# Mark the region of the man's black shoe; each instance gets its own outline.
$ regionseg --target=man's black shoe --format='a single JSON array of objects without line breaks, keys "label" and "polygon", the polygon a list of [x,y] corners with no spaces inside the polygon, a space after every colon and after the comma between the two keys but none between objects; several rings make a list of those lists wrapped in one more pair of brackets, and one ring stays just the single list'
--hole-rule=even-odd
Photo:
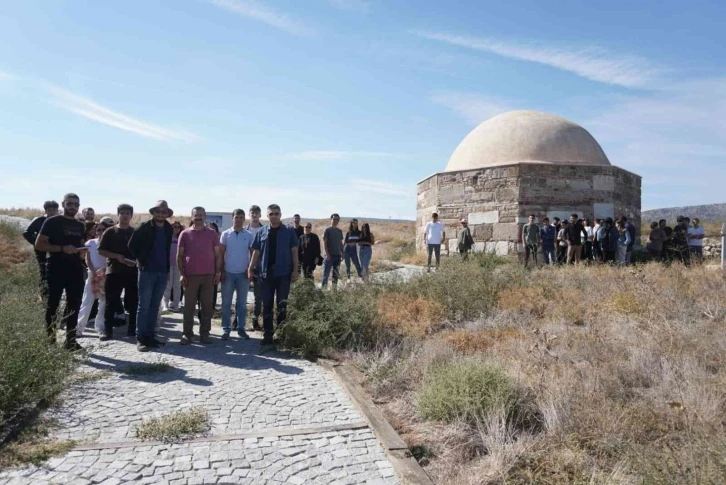
[{"label": "man's black shoe", "polygon": [[147,339],[146,342],[147,347],[152,348],[162,348],[167,344],[164,342],[162,342],[153,337]]},{"label": "man's black shoe", "polygon": [[66,341],[64,345],[65,350],[66,349],[74,352],[83,350],[83,347],[74,340],[75,341]]},{"label": "man's black shoe", "polygon": [[276,345],[274,341],[272,339],[264,338],[263,338],[260,343],[260,346],[270,347]]},{"label": "man's black shoe", "polygon": [[145,340],[141,340],[137,341],[137,350],[140,352],[145,352],[149,350],[149,348],[145,342],[143,341]]},{"label": "man's black shoe", "polygon": [[107,341],[112,339],[113,338],[112,334],[103,333],[99,336],[99,340],[102,341]]}]

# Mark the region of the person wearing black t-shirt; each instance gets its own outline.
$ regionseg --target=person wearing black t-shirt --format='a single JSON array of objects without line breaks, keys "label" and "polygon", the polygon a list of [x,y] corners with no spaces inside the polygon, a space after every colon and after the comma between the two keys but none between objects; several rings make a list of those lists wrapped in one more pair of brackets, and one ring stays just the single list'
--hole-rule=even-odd
[{"label": "person wearing black t-shirt", "polygon": [[344,258],[346,269],[347,278],[350,282],[351,274],[351,270],[350,266],[352,262],[356,269],[359,278],[362,277],[362,271],[358,256],[357,247],[361,237],[361,232],[358,227],[358,223],[357,219],[352,219],[349,225],[349,231],[346,233],[344,241],[345,245],[344,252]]},{"label": "person wearing black t-shirt", "polygon": [[[43,206],[46,215],[34,218],[23,234],[24,239],[29,243],[34,246],[43,224],[47,220],[45,219],[58,215],[59,204],[55,201],[46,201]],[[39,266],[40,274],[40,281],[41,293],[44,297],[47,296],[47,282],[46,277],[47,253],[35,250],[35,255]]]},{"label": "person wearing black t-shirt", "polygon": [[63,214],[50,217],[43,223],[35,243],[36,251],[50,254],[47,264],[46,272],[48,284],[48,296],[46,312],[46,328],[51,341],[55,342],[57,312],[64,290],[66,295],[66,310],[63,318],[66,324],[65,347],[70,350],[82,350],[76,339],[76,327],[84,288],[83,267],[79,254],[83,250],[84,228],[83,223],[75,219],[81,201],[76,194],[68,193],[63,198]]},{"label": "person wearing black t-shirt", "polygon": [[[122,291],[124,295],[123,305],[128,314],[127,336],[135,336],[138,301],[138,272],[134,256],[128,245],[135,229],[129,225],[133,214],[133,207],[127,204],[120,204],[117,209],[119,223],[105,231],[99,244],[99,255],[108,258],[108,269],[105,284],[105,293],[107,301],[115,301],[120,299]],[[113,326],[107,323],[113,321],[115,307],[107,305],[105,311],[105,332],[98,338],[103,341],[111,339],[113,335]]]}]

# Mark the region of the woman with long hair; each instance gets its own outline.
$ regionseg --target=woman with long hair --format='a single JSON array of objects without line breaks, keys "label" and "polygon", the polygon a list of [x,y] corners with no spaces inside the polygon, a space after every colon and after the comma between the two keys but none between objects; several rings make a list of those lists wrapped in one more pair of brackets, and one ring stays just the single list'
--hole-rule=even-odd
[{"label": "woman with long hair", "polygon": [[344,254],[344,259],[346,268],[347,280],[350,281],[351,275],[350,266],[352,262],[356,269],[359,278],[362,277],[362,272],[357,251],[357,246],[361,236],[361,232],[358,227],[358,219],[352,219],[349,225],[349,229],[345,236],[344,243],[345,243]]},{"label": "woman with long hair", "polygon": [[372,257],[372,247],[375,243],[375,238],[371,231],[368,223],[364,223],[362,226],[360,238],[358,243],[360,256],[360,261],[363,272],[363,278],[367,281],[369,274],[369,267]]}]

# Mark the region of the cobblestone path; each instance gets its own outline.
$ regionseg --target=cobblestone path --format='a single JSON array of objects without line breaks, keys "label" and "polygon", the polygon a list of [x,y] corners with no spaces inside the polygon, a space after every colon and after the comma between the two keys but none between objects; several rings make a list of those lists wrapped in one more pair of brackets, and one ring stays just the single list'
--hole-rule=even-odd
[{"label": "cobblestone path", "polygon": [[[182,346],[177,343],[181,333],[181,317],[175,314],[163,317],[161,336],[169,339],[167,346],[158,352],[139,353],[130,338],[99,342],[94,337],[79,339],[91,356],[80,372],[108,371],[101,378],[79,382],[64,392],[62,405],[48,413],[59,423],[52,438],[78,440],[78,447],[64,456],[50,459],[42,466],[0,471],[0,484],[36,484],[53,483],[118,485],[123,484],[165,484],[176,485],[241,483],[258,484],[398,484],[393,468],[367,423],[331,374],[316,364],[275,352],[260,354],[258,334],[246,341],[234,337],[224,342],[218,327],[213,328],[213,344]],[[142,443],[135,436],[135,427],[149,417],[166,415],[174,411],[199,406],[208,413],[211,428],[205,435],[178,444]],[[171,368],[165,372],[142,374],[124,371],[144,363],[167,363]]]}]

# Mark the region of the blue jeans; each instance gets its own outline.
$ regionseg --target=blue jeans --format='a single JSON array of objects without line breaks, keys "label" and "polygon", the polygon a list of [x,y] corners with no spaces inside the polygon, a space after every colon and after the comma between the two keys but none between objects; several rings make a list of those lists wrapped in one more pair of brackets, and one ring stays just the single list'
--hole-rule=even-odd
[{"label": "blue jeans", "polygon": [[323,266],[323,273],[322,286],[324,289],[327,285],[328,279],[330,275],[331,269],[333,273],[332,280],[333,285],[336,286],[339,278],[339,269],[341,261],[341,255],[329,255],[324,259]]},{"label": "blue jeans", "polygon": [[155,328],[161,302],[167,285],[168,273],[164,272],[140,271],[138,277],[138,300],[137,323],[136,328],[137,340],[154,337],[155,332]]},{"label": "blue jeans", "polygon": [[231,329],[231,310],[232,300],[236,290],[237,295],[235,309],[237,324],[237,330],[240,335],[245,333],[247,295],[250,287],[250,281],[245,273],[226,273],[224,282],[222,284],[222,328],[224,333],[229,333]]},{"label": "blue jeans", "polygon": [[364,276],[368,277],[369,271],[369,267],[372,257],[372,247],[367,245],[360,245],[360,261],[363,271]]},{"label": "blue jeans", "polygon": [[291,281],[291,275],[276,277],[269,276],[262,280],[263,305],[263,323],[264,341],[271,342],[274,334],[273,321],[273,306],[276,298],[277,308],[277,323],[278,327],[283,323],[286,317],[286,307],[290,289]]},{"label": "blue jeans", "polygon": [[347,278],[350,279],[351,275],[350,266],[351,260],[356,269],[358,276],[361,277],[362,275],[361,267],[359,262],[356,245],[346,245],[345,247],[344,254],[346,270]]},{"label": "blue jeans", "polygon": [[552,265],[556,263],[555,251],[554,247],[548,248],[543,247],[542,249],[543,255],[544,264],[547,264]]}]

